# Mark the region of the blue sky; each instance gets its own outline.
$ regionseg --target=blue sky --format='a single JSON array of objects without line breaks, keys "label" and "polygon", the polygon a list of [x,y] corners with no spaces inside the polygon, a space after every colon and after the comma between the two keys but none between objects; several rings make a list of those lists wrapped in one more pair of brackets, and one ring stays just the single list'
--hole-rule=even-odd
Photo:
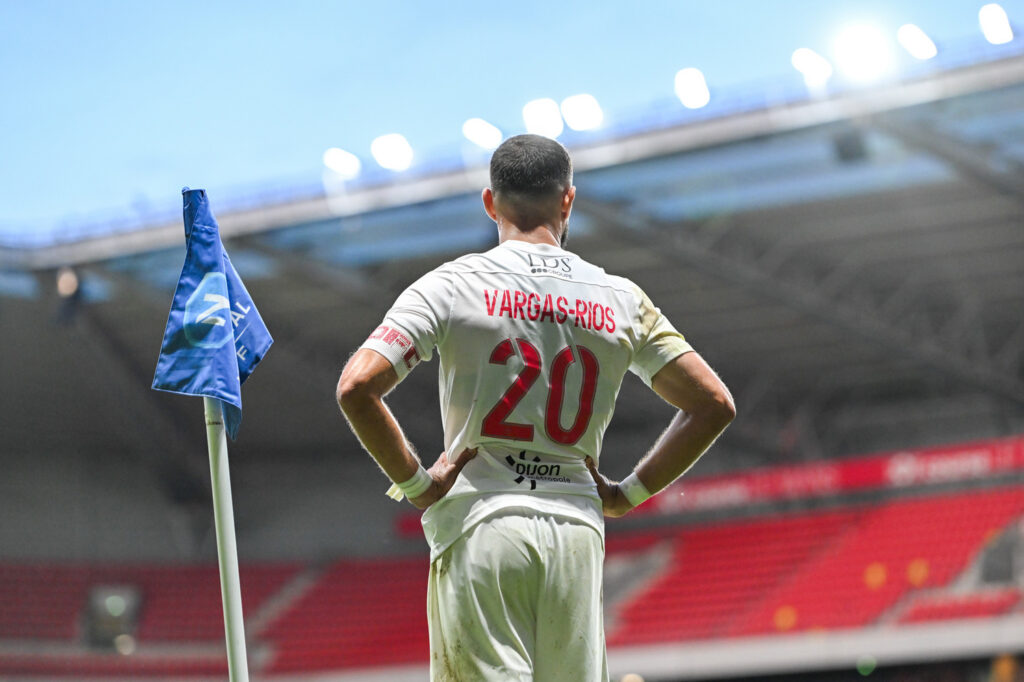
[{"label": "blue sky", "polygon": [[[42,237],[103,215],[129,216],[155,208],[176,207],[181,186],[206,187],[213,197],[245,194],[261,188],[313,185],[320,179],[322,152],[333,145],[350,150],[372,166],[369,144],[378,135],[398,131],[409,139],[419,164],[460,150],[462,121],[473,116],[485,118],[509,133],[522,132],[521,107],[527,100],[589,92],[601,102],[609,126],[671,96],[674,72],[689,65],[702,69],[713,92],[752,90],[799,79],[789,61],[794,48],[809,47],[828,57],[835,34],[850,22],[870,22],[893,36],[902,23],[917,23],[940,44],[985,44],[978,27],[979,2],[971,0],[751,0],[604,2],[377,2],[144,2],[0,0],[0,203],[0,237]],[[1001,3],[1017,26],[1024,24],[1024,0],[1007,0]]]}]

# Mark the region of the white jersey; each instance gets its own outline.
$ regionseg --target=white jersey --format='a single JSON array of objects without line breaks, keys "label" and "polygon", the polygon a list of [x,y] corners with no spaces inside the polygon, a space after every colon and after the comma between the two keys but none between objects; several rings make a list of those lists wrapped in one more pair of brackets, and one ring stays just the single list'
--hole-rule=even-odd
[{"label": "white jersey", "polygon": [[555,246],[509,240],[485,253],[467,255],[431,271],[404,291],[364,345],[389,359],[401,381],[418,362],[431,359],[436,348],[440,357],[439,384],[446,451],[454,456],[466,448],[478,448],[477,456],[469,462],[448,494],[425,512],[423,523],[433,560],[469,528],[496,512],[513,506],[573,518],[604,532],[600,499],[583,459],[589,455],[598,463],[603,435],[612,417],[617,394],[627,369],[649,384],[655,372],[692,348],[637,286]]}]

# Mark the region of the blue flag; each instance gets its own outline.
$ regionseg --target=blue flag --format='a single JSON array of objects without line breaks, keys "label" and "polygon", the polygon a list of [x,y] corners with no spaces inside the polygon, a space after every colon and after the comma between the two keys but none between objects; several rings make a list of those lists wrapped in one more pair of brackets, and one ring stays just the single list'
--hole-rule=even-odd
[{"label": "blue flag", "polygon": [[206,191],[183,188],[182,193],[187,256],[173,298],[152,388],[176,393],[211,397],[220,400],[227,433],[235,440],[241,419],[241,386],[265,355],[273,341],[264,323],[223,247],[216,222],[209,208]]}]

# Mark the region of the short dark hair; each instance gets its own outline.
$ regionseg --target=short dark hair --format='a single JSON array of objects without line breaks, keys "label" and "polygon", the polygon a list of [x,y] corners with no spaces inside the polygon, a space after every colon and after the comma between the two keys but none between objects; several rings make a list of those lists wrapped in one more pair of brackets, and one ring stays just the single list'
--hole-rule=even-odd
[{"label": "short dark hair", "polygon": [[533,134],[524,134],[511,137],[503,142],[493,153],[490,163],[490,178],[492,191],[516,203],[550,197],[561,194],[571,186],[573,173],[571,159],[565,147],[553,139]]}]

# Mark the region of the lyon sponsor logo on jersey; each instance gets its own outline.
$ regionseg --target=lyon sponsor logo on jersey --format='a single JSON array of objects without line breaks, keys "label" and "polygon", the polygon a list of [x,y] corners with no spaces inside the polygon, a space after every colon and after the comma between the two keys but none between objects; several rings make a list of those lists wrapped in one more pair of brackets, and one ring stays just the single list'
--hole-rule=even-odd
[{"label": "lyon sponsor logo on jersey", "polygon": [[486,314],[493,316],[560,324],[570,323],[575,326],[590,330],[612,333],[616,330],[615,311],[611,306],[607,306],[584,299],[568,299],[564,296],[514,290],[484,289],[483,294]]},{"label": "lyon sponsor logo on jersey", "polygon": [[543,463],[540,457],[534,455],[531,461],[527,459],[526,451],[520,451],[518,461],[510,455],[506,456],[505,460],[518,476],[515,480],[517,485],[529,481],[530,490],[536,490],[538,481],[569,482],[568,478],[561,475],[561,465]]}]

